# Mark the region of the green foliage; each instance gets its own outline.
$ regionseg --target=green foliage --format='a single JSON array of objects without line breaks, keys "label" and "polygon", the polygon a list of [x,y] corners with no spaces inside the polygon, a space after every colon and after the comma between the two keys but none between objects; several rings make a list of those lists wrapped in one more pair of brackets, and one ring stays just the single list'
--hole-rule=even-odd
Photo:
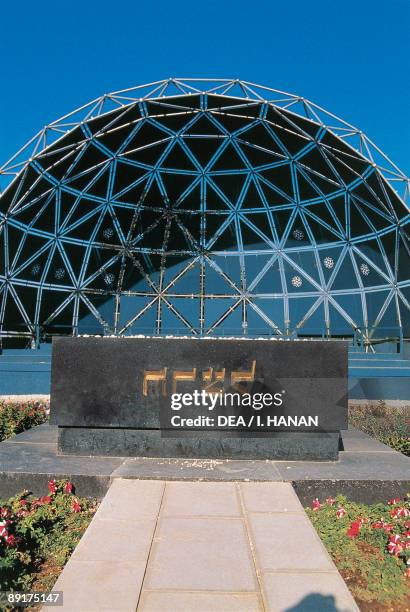
[{"label": "green foliage", "polygon": [[[410,500],[390,500],[388,504],[383,503],[368,505],[350,502],[343,496],[338,496],[336,500],[330,500],[320,505],[316,502],[317,509],[307,508],[306,510],[319,535],[358,602],[374,602],[388,606],[404,601],[408,592],[409,580],[406,562],[410,556]],[[357,536],[352,535],[351,526],[355,523],[359,525]],[[399,536],[398,545],[392,545],[393,536]],[[346,513],[338,518],[337,511],[341,509]]]},{"label": "green foliage", "polygon": [[26,491],[0,503],[0,590],[28,590],[33,583],[45,561],[54,568],[50,583],[45,582],[46,588],[51,588],[58,572],[65,564],[92,518],[96,508],[96,502],[75,497],[73,486],[66,481],[49,481],[49,494],[36,499]]},{"label": "green foliage", "polygon": [[44,423],[47,419],[48,408],[46,404],[39,402],[30,401],[26,402],[12,402],[0,400],[0,442],[12,436],[28,429],[36,425]]},{"label": "green foliage", "polygon": [[377,405],[359,405],[349,406],[349,424],[359,429],[405,455],[410,457],[410,407],[408,406],[397,408],[387,407],[385,402],[380,400]]}]

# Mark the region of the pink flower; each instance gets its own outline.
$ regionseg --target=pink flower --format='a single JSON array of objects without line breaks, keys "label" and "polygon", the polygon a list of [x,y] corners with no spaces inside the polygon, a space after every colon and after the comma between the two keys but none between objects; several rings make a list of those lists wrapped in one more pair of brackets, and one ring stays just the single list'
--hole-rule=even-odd
[{"label": "pink flower", "polygon": [[340,506],[336,512],[336,517],[339,518],[343,518],[346,514],[346,509],[345,511],[344,507]]},{"label": "pink flower", "polygon": [[71,507],[73,512],[77,512],[76,513],[81,511],[81,506],[77,499],[74,499]]},{"label": "pink flower", "polygon": [[327,500],[326,501],[328,505],[333,506],[336,501],[334,498],[330,497],[325,499]]},{"label": "pink flower", "polygon": [[0,517],[3,518],[7,518],[5,517],[9,516],[10,512],[8,509],[9,508],[1,507],[0,510]]},{"label": "pink flower", "polygon": [[42,505],[51,503],[52,499],[50,496],[42,496],[39,500],[40,504]]},{"label": "pink flower", "polygon": [[312,503],[313,510],[315,511],[319,510],[322,506],[322,504],[320,503],[318,498],[315,498]]},{"label": "pink flower", "polygon": [[27,501],[26,499],[21,499],[20,501],[20,505],[22,506],[26,506],[28,502]]},{"label": "pink flower", "polygon": [[395,535],[390,536],[389,541],[387,548],[388,548],[388,552],[393,555],[398,556],[403,549],[403,548],[400,542],[400,535],[395,534]]},{"label": "pink flower", "polygon": [[394,498],[390,500],[386,503],[389,505],[393,505],[397,504],[401,501],[400,498]]},{"label": "pink flower", "polygon": [[360,520],[359,520],[351,523],[350,527],[347,532],[347,535],[350,537],[356,537],[359,535],[361,524]]},{"label": "pink flower", "polygon": [[57,480],[53,479],[48,482],[48,488],[51,494],[57,493],[56,492],[56,481]]},{"label": "pink flower", "polygon": [[64,487],[64,491],[67,495],[68,494],[72,493],[73,489],[73,484],[71,482],[67,482]]}]

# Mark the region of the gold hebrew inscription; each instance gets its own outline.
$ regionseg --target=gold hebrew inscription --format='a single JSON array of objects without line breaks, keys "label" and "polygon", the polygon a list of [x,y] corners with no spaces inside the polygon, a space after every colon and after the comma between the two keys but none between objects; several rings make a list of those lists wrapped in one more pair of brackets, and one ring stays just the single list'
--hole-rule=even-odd
[{"label": "gold hebrew inscription", "polygon": [[148,395],[148,386],[149,382],[160,383],[161,391],[162,395],[166,397],[166,385],[167,371],[167,367],[165,367],[158,371],[150,371],[148,370],[144,371],[143,384],[143,395],[146,396]]},{"label": "gold hebrew inscription", "polygon": [[[164,367],[159,370],[145,370],[143,378],[143,395],[147,397],[151,383],[158,385],[162,396],[166,396],[167,392],[167,380],[168,368]],[[224,386],[226,375],[226,368],[217,371],[213,366],[207,369],[202,371],[202,380],[205,385],[205,390],[214,389],[217,385],[220,390]],[[190,370],[172,370],[172,393],[176,393],[178,382],[194,382],[197,377],[197,368],[195,367]],[[230,380],[232,386],[242,383],[253,382],[255,378],[256,364],[256,360],[252,360],[251,370],[236,371],[232,371]]]},{"label": "gold hebrew inscription", "polygon": [[256,360],[253,360],[251,370],[247,371],[232,371],[231,376],[231,385],[235,385],[241,382],[253,382],[255,377],[256,364]]},{"label": "gold hebrew inscription", "polygon": [[180,381],[195,381],[196,379],[197,373],[197,369],[196,367],[189,371],[183,371],[175,370],[173,373],[173,382],[172,386],[173,390],[173,393],[175,393],[177,388],[177,383]]}]

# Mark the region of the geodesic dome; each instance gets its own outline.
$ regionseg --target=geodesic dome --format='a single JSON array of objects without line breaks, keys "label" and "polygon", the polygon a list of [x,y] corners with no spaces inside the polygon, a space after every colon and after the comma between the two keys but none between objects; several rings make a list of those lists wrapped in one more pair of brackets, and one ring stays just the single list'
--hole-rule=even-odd
[{"label": "geodesic dome", "polygon": [[362,132],[301,97],[235,80],[170,79],[103,96],[46,127],[0,169],[0,178],[6,179],[0,199],[0,331],[1,337],[43,338],[53,334],[136,334],[326,336],[360,335],[367,341],[410,334],[410,261],[408,179]]}]

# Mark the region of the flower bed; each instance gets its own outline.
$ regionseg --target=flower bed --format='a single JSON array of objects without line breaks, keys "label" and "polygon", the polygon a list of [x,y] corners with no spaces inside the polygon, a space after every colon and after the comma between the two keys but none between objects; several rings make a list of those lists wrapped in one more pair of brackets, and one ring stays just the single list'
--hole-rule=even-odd
[{"label": "flower bed", "polygon": [[0,400],[0,442],[14,435],[31,428],[32,427],[43,423],[47,420],[49,409],[46,403],[31,401],[21,402]]},{"label": "flower bed", "polygon": [[410,406],[406,406],[398,408],[387,407],[384,401],[379,401],[377,405],[357,405],[349,406],[349,424],[359,429],[383,443],[404,454],[410,457]]},{"label": "flower bed", "polygon": [[345,497],[340,496],[335,499],[329,498],[322,503],[316,498],[311,508],[307,508],[307,513],[353,595],[360,609],[367,612],[406,611],[410,609],[410,499],[393,499],[385,503],[369,505],[348,502]]},{"label": "flower bed", "polygon": [[46,591],[51,589],[58,576],[91,520],[97,508],[97,502],[76,497],[72,482],[51,480],[48,484],[48,494],[37,498],[26,491],[0,503],[0,590],[29,590]]}]

